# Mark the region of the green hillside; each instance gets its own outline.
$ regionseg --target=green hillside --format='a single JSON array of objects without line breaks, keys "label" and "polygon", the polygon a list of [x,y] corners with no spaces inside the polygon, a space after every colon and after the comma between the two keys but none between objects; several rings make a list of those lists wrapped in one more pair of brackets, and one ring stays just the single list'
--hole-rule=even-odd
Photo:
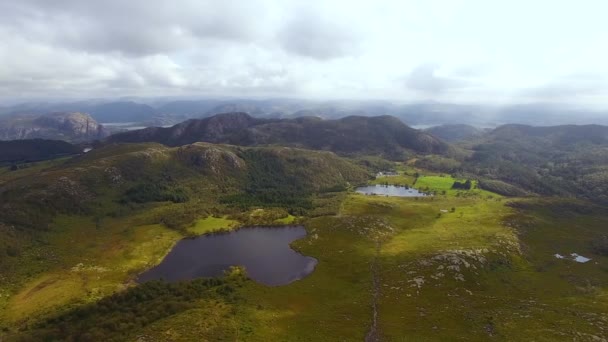
[{"label": "green hillside", "polygon": [[0,165],[13,164],[38,161],[44,160],[81,153],[82,149],[79,147],[63,141],[38,139],[33,139],[29,140],[0,141]]}]

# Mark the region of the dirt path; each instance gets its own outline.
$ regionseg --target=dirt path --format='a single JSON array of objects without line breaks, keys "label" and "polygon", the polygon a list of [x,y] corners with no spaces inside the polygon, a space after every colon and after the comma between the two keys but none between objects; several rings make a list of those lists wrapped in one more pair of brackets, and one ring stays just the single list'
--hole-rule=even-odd
[{"label": "dirt path", "polygon": [[378,260],[381,246],[380,242],[376,242],[376,251],[374,259],[370,265],[370,269],[372,276],[372,324],[368,333],[365,338],[365,342],[375,342],[380,341],[380,337],[378,329],[378,302],[380,294],[380,290],[379,267]]}]

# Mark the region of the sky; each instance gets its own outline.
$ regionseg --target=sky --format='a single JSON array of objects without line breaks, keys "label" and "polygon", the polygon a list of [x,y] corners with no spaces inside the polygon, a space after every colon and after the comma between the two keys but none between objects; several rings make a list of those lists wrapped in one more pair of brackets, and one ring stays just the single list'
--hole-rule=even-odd
[{"label": "sky", "polygon": [[476,103],[542,102],[568,103],[608,107],[608,19],[608,2],[601,0],[539,0],[531,1],[509,0],[332,1],[228,0],[102,0],[0,0],[0,101],[14,101],[35,98],[68,98],[146,96],[189,96],[288,97],[322,99],[382,99],[398,101],[440,101]]}]

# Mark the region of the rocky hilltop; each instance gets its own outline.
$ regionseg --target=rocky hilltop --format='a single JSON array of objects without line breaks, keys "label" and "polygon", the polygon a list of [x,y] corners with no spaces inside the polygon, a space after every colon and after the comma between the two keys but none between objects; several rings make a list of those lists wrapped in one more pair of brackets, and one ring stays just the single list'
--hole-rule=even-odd
[{"label": "rocky hilltop", "polygon": [[109,135],[108,131],[88,114],[76,112],[59,112],[43,115],[27,115],[13,116],[0,120],[0,140],[42,139],[50,139],[77,142],[87,141],[105,138]]}]

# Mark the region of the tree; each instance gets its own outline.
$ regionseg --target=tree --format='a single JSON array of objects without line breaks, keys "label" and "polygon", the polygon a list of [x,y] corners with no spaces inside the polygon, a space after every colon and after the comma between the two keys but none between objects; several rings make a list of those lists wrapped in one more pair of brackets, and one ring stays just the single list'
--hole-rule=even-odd
[{"label": "tree", "polygon": [[472,183],[470,179],[468,179],[464,182],[455,181],[452,186],[452,190],[453,189],[470,190],[472,186]]}]

